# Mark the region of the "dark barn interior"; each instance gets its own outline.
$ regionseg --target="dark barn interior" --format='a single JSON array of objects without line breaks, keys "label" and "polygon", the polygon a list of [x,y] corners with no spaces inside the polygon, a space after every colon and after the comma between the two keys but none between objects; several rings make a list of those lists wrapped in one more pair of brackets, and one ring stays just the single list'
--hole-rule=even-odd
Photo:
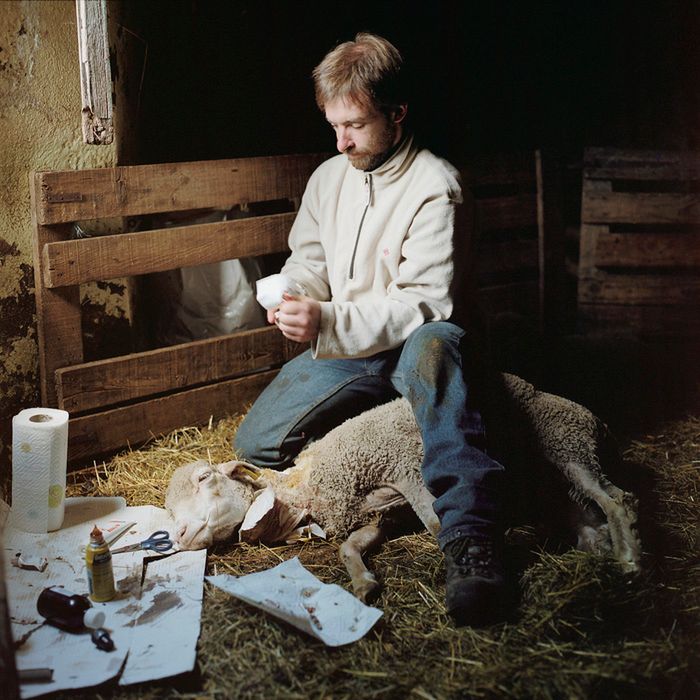
[{"label": "dark barn interior", "polygon": [[586,145],[662,149],[693,149],[698,144],[697,9],[693,3],[575,2],[552,6],[523,2],[378,2],[351,8],[339,3],[237,2],[125,2],[128,21],[148,47],[148,60],[142,77],[136,67],[130,80],[144,82],[138,106],[134,152],[129,162],[158,162],[320,151],[332,148],[331,134],[314,104],[310,71],[329,48],[364,29],[384,35],[401,48],[414,72],[414,103],[410,108],[415,125],[437,151],[455,163],[464,163],[470,154],[551,148],[576,157]]},{"label": "dark barn interior", "polygon": [[[580,2],[551,6],[520,2],[378,2],[359,7],[317,2],[123,2],[122,30],[126,58],[125,93],[129,127],[121,131],[121,164],[151,163],[334,151],[332,133],[314,103],[310,72],[327,49],[364,29],[382,34],[399,45],[413,74],[412,127],[427,146],[463,170],[477,163],[541,152],[555,168],[557,234],[566,249],[549,296],[557,311],[545,330],[528,314],[491,313],[491,355],[499,369],[515,371],[552,390],[575,398],[596,410],[616,429],[629,433],[683,413],[696,396],[694,374],[697,331],[691,325],[640,338],[624,316],[602,331],[597,324],[586,325],[577,309],[576,291],[581,213],[581,174],[585,148],[596,147],[658,151],[694,151],[700,141],[698,72],[700,49],[695,39],[700,19],[695,3]],[[513,193],[511,184],[481,186],[478,173],[471,184],[476,196]],[[689,294],[694,294],[697,268],[666,271],[690,280]],[[146,319],[154,319],[145,294],[143,304]],[[124,338],[107,342],[111,348],[123,346]]]},{"label": "dark barn interior", "polygon": [[[497,0],[383,0],[358,4],[308,0],[108,0],[111,69],[114,82],[116,167],[91,170],[94,182],[73,171],[38,173],[32,182],[38,336],[65,321],[75,341],[39,348],[41,402],[71,411],[68,495],[125,496],[129,505],[162,504],[172,469],[195,459],[226,462],[240,417],[283,362],[297,352],[262,327],[176,345],[160,334],[173,312],[163,256],[199,265],[225,259],[185,250],[189,232],[216,248],[215,226],[246,244],[256,223],[293,215],[299,195],[290,191],[250,200],[245,187],[223,202],[229,158],[261,192],[270,184],[259,173],[291,161],[289,180],[305,180],[316,160],[335,152],[333,133],[315,104],[310,72],[330,48],[364,30],[384,35],[402,51],[412,76],[409,123],[422,143],[457,166],[477,202],[481,227],[474,281],[481,295],[487,355],[492,366],[588,407],[609,426],[620,447],[610,478],[639,496],[643,567],[636,579],[623,575],[611,560],[576,550],[530,523],[510,528],[507,543],[518,600],[511,620],[488,630],[453,630],[442,606],[445,584],[442,555],[425,532],[404,533],[371,558],[384,588],[375,604],[386,612],[381,624],[357,644],[332,650],[207,586],[194,673],[126,688],[111,683],[54,697],[146,698],[369,697],[473,698],[700,698],[698,515],[700,444],[700,205],[700,5],[694,0],[533,2]],[[335,541],[273,547],[221,543],[208,552],[207,571],[243,575],[296,555],[323,580],[349,587]],[[80,241],[65,233],[77,224],[89,228],[93,209],[110,239],[150,240],[122,270],[100,258],[100,227]],[[94,283],[133,302],[133,317],[115,319],[80,297],[80,289]],[[248,253],[265,275],[278,271],[287,248],[270,242]],[[188,193],[168,210],[154,202],[173,183]],[[157,250],[157,235],[186,244],[179,250]],[[142,198],[136,185],[151,175],[158,183]],[[115,179],[127,192],[122,201],[113,191]],[[63,294],[70,301],[59,308],[50,301]]]}]

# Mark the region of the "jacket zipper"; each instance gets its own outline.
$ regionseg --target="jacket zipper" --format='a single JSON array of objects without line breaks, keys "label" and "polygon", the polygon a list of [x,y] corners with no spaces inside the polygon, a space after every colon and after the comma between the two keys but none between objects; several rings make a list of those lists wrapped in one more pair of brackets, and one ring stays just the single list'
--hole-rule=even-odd
[{"label": "jacket zipper", "polygon": [[372,194],[372,175],[368,173],[365,177],[365,182],[366,198],[365,207],[360,220],[350,263],[349,274],[349,279],[354,279],[354,271],[355,259],[361,232],[364,220],[371,202]]}]

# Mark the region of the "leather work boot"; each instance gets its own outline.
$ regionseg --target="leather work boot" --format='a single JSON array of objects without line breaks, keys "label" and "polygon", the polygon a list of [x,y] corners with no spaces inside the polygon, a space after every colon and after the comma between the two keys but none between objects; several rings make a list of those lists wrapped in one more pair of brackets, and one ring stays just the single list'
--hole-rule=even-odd
[{"label": "leather work boot", "polygon": [[493,540],[469,537],[462,537],[447,544],[444,548],[447,572],[446,579],[446,610],[457,626],[465,625],[479,627],[502,621],[505,617],[505,581],[500,549],[495,544]]}]

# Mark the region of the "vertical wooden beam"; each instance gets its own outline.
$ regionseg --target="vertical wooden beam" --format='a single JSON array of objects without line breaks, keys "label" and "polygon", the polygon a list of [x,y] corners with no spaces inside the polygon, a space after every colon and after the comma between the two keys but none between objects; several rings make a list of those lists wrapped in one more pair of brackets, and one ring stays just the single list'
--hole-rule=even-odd
[{"label": "vertical wooden beam", "polygon": [[563,320],[565,296],[565,231],[563,219],[563,204],[564,192],[560,159],[548,154],[544,154],[538,149],[535,153],[537,193],[538,245],[539,280],[539,317],[541,330],[547,332],[556,332]]},{"label": "vertical wooden beam", "polygon": [[109,54],[107,26],[107,7],[106,0],[76,0],[76,6],[79,52],[82,102],[82,130],[85,143],[99,145],[107,145],[113,142],[112,103],[112,84]]},{"label": "vertical wooden beam", "polygon": [[[14,644],[12,635],[4,572],[4,548],[0,546],[0,684],[2,696],[8,700],[18,700],[20,696],[15,660]],[[3,542],[3,527],[0,523],[0,545]]]},{"label": "vertical wooden beam", "polygon": [[32,213],[35,289],[41,395],[42,405],[49,407],[57,407],[57,396],[54,371],[60,367],[78,364],[83,361],[80,296],[80,290],[78,285],[57,289],[49,289],[44,286],[44,263],[43,248],[46,243],[65,240],[69,237],[70,223],[46,227],[37,223],[37,203],[41,195],[41,185],[39,179],[33,172],[30,176],[31,208]]}]

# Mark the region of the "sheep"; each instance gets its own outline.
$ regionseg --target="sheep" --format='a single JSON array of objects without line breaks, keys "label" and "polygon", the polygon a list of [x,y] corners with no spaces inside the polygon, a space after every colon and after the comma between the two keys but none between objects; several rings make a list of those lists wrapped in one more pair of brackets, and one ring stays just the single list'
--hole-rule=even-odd
[{"label": "sheep", "polygon": [[[292,467],[280,472],[259,468],[236,459],[216,466],[200,461],[178,468],[171,479],[164,503],[177,523],[177,539],[182,549],[199,549],[230,538],[237,528],[242,541],[283,542],[299,524],[314,520],[331,537],[345,538],[339,553],[348,571],[355,594],[364,601],[378,589],[378,582],[363,562],[362,555],[385,537],[378,516],[408,503],[429,532],[436,536],[440,526],[431,506],[434,500],[421,479],[422,441],[410,404],[401,397],[351,418],[302,450]],[[625,572],[639,570],[640,544],[634,528],[636,521],[636,498],[613,485],[603,474],[599,458],[608,440],[606,428],[588,409],[564,398],[536,390],[531,384],[514,375],[502,374],[490,390],[485,406],[490,444],[498,444],[497,456],[508,465],[508,455],[527,455],[531,465],[534,456],[557,468],[569,486],[572,506],[577,509],[578,548],[596,551],[610,551]]]}]

